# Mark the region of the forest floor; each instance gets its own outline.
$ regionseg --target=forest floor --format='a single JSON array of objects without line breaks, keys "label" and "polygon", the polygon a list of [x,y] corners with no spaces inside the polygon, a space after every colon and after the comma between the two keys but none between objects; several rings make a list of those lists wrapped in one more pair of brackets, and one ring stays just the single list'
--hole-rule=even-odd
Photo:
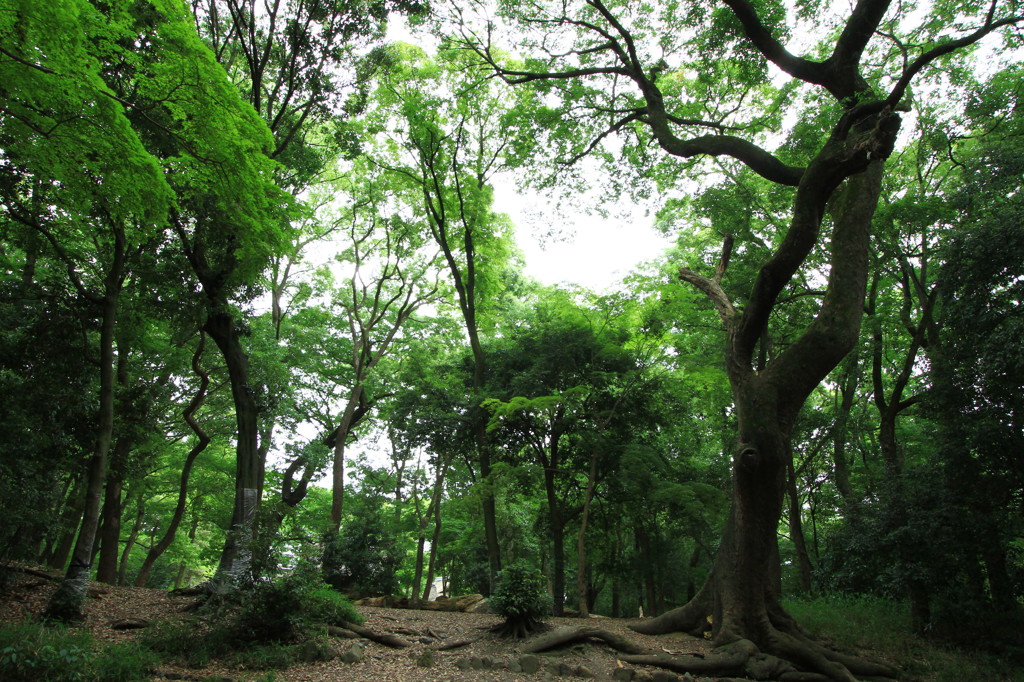
[{"label": "forest floor", "polygon": [[[244,670],[215,661],[200,670],[163,664],[152,679],[216,680],[220,682],[274,679],[284,681],[408,682],[422,680],[530,681],[537,680],[627,679],[623,672],[614,677],[618,668],[636,668],[632,680],[666,680],[686,679],[661,670],[654,679],[657,669],[621,664],[616,651],[600,642],[576,644],[536,655],[534,664],[521,650],[525,640],[504,640],[488,630],[501,619],[490,614],[365,607],[356,607],[365,618],[363,626],[381,634],[392,633],[410,642],[407,648],[395,649],[370,641],[360,662],[344,663],[339,656],[352,645],[352,640],[334,639],[339,657],[329,661],[296,664],[268,675],[267,671]],[[195,601],[195,597],[173,596],[165,590],[93,584],[83,625],[99,643],[130,641],[139,637],[143,629],[116,629],[112,626],[135,618],[153,624],[190,618],[184,609]],[[604,618],[551,618],[547,622],[550,627],[594,626],[626,638],[638,645],[679,655],[707,654],[711,642],[682,634],[649,637],[630,631],[627,626],[636,620]],[[38,618],[56,584],[40,577],[27,576],[7,586],[0,596],[0,624]],[[472,643],[447,651],[438,651],[438,646],[471,639]],[[515,672],[524,662],[528,671],[535,664],[540,667],[537,672]]]},{"label": "forest floor", "polygon": [[[404,648],[391,648],[375,642],[367,643],[357,662],[343,663],[342,656],[354,646],[351,639],[329,638],[336,659],[312,663],[296,663],[284,669],[254,670],[215,660],[200,669],[162,664],[151,679],[199,680],[227,682],[343,680],[347,682],[410,682],[419,680],[532,681],[630,680],[634,682],[709,682],[726,678],[699,678],[622,662],[618,652],[597,639],[579,642],[534,655],[523,651],[531,640],[505,640],[489,631],[501,619],[486,613],[448,612],[359,606],[358,611],[366,618],[363,626],[379,634],[395,634],[409,644]],[[175,596],[164,590],[93,584],[83,625],[98,643],[126,642],[139,638],[147,629],[118,629],[112,626],[135,618],[152,625],[192,618],[184,609],[195,602],[195,597]],[[589,618],[551,618],[546,622],[550,628],[596,627],[650,650],[675,656],[703,656],[710,652],[711,642],[679,633],[654,637],[642,635],[627,629],[637,619]],[[56,583],[38,576],[26,575],[8,584],[0,594],[0,623],[12,623],[39,617]],[[468,640],[468,644],[449,650],[439,648]]]}]

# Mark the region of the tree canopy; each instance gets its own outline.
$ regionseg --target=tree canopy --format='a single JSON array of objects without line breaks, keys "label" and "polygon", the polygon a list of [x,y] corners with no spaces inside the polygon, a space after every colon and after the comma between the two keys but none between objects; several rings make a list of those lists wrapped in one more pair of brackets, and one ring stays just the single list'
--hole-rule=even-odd
[{"label": "tree canopy", "polygon": [[[895,678],[895,667],[834,651],[809,636],[789,611],[788,595],[855,593],[906,603],[913,629],[947,641],[963,638],[964,622],[994,647],[1018,646],[1024,594],[1022,287],[1021,11],[1015,2],[851,3],[561,1],[462,3],[205,0],[1,0],[0,5],[0,265],[0,385],[6,392],[0,465],[0,560],[45,563],[66,576],[47,613],[63,621],[80,619],[89,580],[233,593],[282,577],[319,574],[338,591],[427,600],[437,591],[492,593],[501,575],[545,576],[554,614],[650,615],[632,627],[643,634],[708,633],[717,651],[676,671],[808,679]],[[526,277],[514,219],[496,210],[496,193],[545,201],[548,233],[568,211],[591,222],[635,204],[653,208],[635,230],[659,230],[676,244],[601,292]]]}]

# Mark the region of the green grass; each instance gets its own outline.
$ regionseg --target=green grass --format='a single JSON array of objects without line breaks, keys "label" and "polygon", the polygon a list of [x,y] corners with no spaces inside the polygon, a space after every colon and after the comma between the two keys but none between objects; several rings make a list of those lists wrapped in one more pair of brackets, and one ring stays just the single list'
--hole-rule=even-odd
[{"label": "green grass", "polygon": [[841,651],[881,659],[898,667],[906,682],[963,682],[967,680],[985,680],[989,682],[1024,682],[1024,664],[983,650],[942,646],[912,633],[908,610],[905,604],[869,597],[830,596],[811,600],[789,599],[784,602],[785,607],[811,636]]}]

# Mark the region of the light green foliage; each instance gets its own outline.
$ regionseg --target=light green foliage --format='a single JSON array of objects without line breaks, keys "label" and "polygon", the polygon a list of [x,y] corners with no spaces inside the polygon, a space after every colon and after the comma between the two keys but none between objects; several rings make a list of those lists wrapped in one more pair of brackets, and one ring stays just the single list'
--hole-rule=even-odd
[{"label": "light green foliage", "polygon": [[103,79],[107,49],[113,42],[125,38],[130,18],[121,10],[108,21],[92,4],[83,0],[58,0],[46,3],[19,0],[0,13],[0,41],[13,57],[0,60],[0,82],[6,84],[0,104],[5,114],[0,118],[0,146],[6,159],[29,175],[22,180],[26,194],[36,182],[61,188],[61,207],[70,213],[88,213],[94,200],[101,199],[105,210],[118,219],[133,218],[156,225],[165,219],[172,195],[157,160],[147,152],[122,103]]}]

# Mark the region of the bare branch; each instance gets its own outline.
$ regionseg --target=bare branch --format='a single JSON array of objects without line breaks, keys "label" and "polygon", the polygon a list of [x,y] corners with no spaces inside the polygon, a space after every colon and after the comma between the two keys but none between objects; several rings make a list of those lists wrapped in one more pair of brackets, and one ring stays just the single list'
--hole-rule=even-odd
[{"label": "bare branch", "polygon": [[727,330],[731,330],[739,314],[722,288],[718,280],[706,277],[686,268],[681,268],[678,273],[681,280],[691,284],[707,296],[714,306]]}]

